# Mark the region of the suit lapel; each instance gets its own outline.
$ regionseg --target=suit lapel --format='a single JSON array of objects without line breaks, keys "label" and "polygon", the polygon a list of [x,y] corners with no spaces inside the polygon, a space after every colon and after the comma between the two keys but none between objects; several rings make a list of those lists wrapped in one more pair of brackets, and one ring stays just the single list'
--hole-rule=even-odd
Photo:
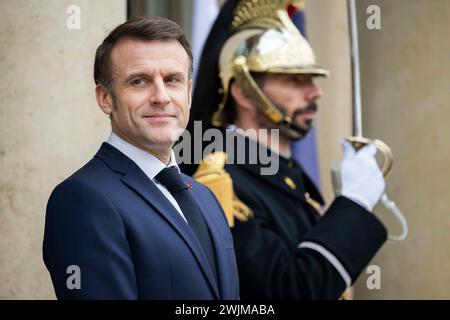
[{"label": "suit lapel", "polygon": [[108,144],[103,144],[96,156],[106,162],[110,168],[124,174],[121,180],[129,187],[140,195],[147,202],[170,224],[186,243],[192,252],[209,284],[217,299],[220,298],[217,285],[204,253],[199,242],[184,219],[180,215],[167,198],[160,191],[156,186],[137,165],[119,151]]},{"label": "suit lapel", "polygon": [[130,165],[129,169],[122,179],[122,181],[139,194],[162,215],[165,220],[172,226],[185,241],[191,250],[200,266],[204,274],[215,294],[219,299],[217,285],[214,280],[214,277],[199,242],[187,224],[177,211],[160,191],[153,182],[149,180],[147,176],[135,165]]}]

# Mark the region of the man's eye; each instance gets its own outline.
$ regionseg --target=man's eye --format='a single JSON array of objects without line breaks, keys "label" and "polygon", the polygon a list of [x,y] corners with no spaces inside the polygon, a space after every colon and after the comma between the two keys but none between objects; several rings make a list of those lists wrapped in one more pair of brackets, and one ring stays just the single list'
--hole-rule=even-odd
[{"label": "man's eye", "polygon": [[145,80],[143,79],[136,79],[134,80],[130,83],[134,86],[138,86],[136,87],[143,86],[145,84]]},{"label": "man's eye", "polygon": [[295,82],[300,85],[304,85],[309,83],[310,81],[311,83],[312,78],[309,76],[304,76],[300,75],[296,77],[295,78]]},{"label": "man's eye", "polygon": [[165,79],[166,84],[167,83],[176,84],[181,83],[181,79],[177,77],[169,77]]}]

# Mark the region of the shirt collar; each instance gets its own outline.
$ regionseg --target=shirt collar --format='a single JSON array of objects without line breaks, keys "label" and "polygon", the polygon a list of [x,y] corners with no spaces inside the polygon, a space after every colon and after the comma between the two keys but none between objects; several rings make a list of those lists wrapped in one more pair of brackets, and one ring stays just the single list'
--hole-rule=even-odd
[{"label": "shirt collar", "polygon": [[141,149],[131,144],[117,135],[113,131],[106,142],[120,151],[133,161],[149,178],[153,180],[158,173],[166,167],[175,166],[180,173],[180,170],[176,162],[175,156],[173,150],[171,150],[171,156],[169,165],[167,166],[156,157],[148,152]]}]

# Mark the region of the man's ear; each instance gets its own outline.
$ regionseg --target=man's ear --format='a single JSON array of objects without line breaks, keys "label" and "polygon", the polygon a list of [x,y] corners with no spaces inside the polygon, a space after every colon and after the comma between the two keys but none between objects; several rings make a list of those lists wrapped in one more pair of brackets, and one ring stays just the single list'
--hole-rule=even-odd
[{"label": "man's ear", "polygon": [[106,115],[110,115],[112,113],[113,105],[113,101],[112,96],[108,89],[106,88],[102,85],[98,84],[95,89],[97,103],[100,108]]},{"label": "man's ear", "polygon": [[249,111],[255,110],[254,104],[252,100],[248,97],[244,90],[236,82],[232,82],[230,86],[230,93],[236,103],[236,107],[239,108]]}]

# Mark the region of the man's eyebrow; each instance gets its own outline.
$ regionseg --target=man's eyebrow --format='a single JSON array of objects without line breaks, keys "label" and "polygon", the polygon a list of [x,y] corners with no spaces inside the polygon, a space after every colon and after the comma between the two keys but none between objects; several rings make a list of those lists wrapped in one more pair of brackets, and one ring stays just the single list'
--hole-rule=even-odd
[{"label": "man's eyebrow", "polygon": [[[149,75],[143,72],[135,72],[137,73],[133,73],[126,77],[126,78],[123,83],[127,83],[136,78],[141,78],[148,79],[150,78]],[[168,72],[167,75],[164,76],[164,78],[171,77],[179,77],[183,79],[184,79],[185,75],[183,72],[178,71],[174,71],[172,72]]]},{"label": "man's eyebrow", "polygon": [[126,83],[134,79],[135,78],[143,78],[147,79],[149,78],[147,74],[140,72],[136,72],[138,73],[133,73],[128,76],[127,77],[124,81],[124,83]]},{"label": "man's eyebrow", "polygon": [[182,72],[176,71],[172,72],[168,72],[168,73],[165,77],[165,78],[168,77],[179,77],[184,78],[185,76],[186,75]]}]

